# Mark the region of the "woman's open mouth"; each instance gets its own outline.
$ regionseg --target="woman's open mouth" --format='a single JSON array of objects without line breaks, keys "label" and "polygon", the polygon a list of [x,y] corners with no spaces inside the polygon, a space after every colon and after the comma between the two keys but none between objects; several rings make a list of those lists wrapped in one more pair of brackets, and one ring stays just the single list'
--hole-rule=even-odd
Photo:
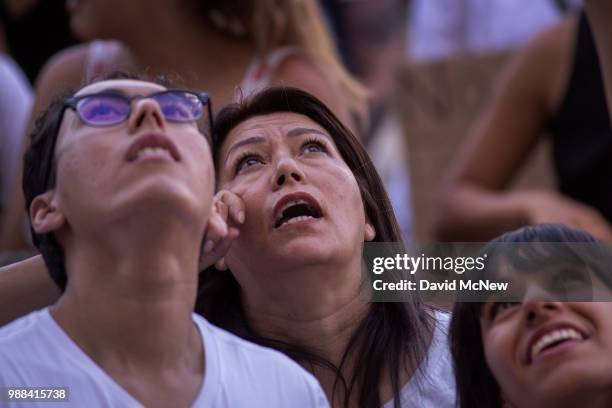
[{"label": "woman's open mouth", "polygon": [[302,193],[291,194],[284,197],[276,204],[274,214],[274,222],[273,226],[275,229],[287,225],[318,219],[322,217],[322,212],[319,205],[314,198],[309,195]]}]

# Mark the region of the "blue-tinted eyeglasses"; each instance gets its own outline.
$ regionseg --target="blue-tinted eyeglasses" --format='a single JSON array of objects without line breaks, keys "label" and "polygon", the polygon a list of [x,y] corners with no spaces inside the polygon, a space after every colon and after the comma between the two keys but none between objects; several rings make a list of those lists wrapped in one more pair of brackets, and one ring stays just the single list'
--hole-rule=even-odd
[{"label": "blue-tinted eyeglasses", "polygon": [[[102,127],[115,125],[128,119],[131,113],[132,101],[136,99],[151,98],[157,102],[166,121],[183,123],[197,121],[204,116],[204,105],[206,105],[207,122],[209,126],[210,138],[213,139],[212,106],[208,93],[177,89],[171,89],[144,96],[137,96],[129,97],[120,93],[109,91],[86,95],[66,97],[63,101],[63,108],[60,114],[60,118],[66,108],[73,109],[82,122],[90,126]],[[50,168],[46,172],[45,186],[51,186],[51,174],[54,174],[53,167],[55,163],[55,159],[50,162]],[[55,146],[62,120],[57,125],[51,145],[51,151],[55,151]]]},{"label": "blue-tinted eyeglasses", "polygon": [[137,96],[129,97],[119,93],[111,92],[105,92],[64,98],[64,107],[73,109],[82,122],[90,126],[102,127],[115,125],[128,119],[131,113],[132,100],[136,99],[149,98],[155,100],[159,106],[162,114],[167,121],[181,123],[197,121],[204,115],[204,108],[206,104],[210,130],[212,135],[212,110],[210,98],[207,93],[176,89],[172,89],[143,96]]}]

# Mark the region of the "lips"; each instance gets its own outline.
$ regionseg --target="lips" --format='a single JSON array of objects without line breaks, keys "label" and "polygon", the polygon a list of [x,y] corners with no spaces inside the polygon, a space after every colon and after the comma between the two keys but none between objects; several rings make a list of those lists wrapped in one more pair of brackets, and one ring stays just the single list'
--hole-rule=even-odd
[{"label": "lips", "polygon": [[568,323],[556,323],[558,324],[549,325],[537,331],[530,339],[526,351],[526,360],[528,364],[531,364],[539,355],[548,350],[570,341],[581,342],[587,339],[587,335],[583,331]]},{"label": "lips", "polygon": [[130,146],[126,155],[126,159],[128,162],[132,162],[142,157],[155,157],[162,158],[166,157],[177,162],[181,160],[180,155],[176,146],[167,136],[157,133],[142,135]]},{"label": "lips", "polygon": [[298,192],[285,195],[275,204],[273,211],[273,227],[276,229],[288,224],[313,219],[318,219],[322,217],[323,213],[320,205],[316,199],[309,194],[304,192]]}]

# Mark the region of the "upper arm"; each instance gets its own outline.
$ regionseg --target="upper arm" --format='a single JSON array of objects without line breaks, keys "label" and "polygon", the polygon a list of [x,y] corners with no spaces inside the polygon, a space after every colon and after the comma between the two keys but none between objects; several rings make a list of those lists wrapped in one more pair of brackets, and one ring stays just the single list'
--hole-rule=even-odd
[{"label": "upper arm", "polygon": [[305,90],[318,98],[349,128],[354,131],[356,126],[342,95],[339,87],[325,76],[323,69],[305,55],[301,54],[292,54],[281,63],[275,71],[271,81],[271,85],[280,85],[293,86]]},{"label": "upper arm", "polygon": [[573,48],[573,37],[575,22],[571,20],[565,22],[539,36],[509,62],[496,79],[490,103],[481,112],[471,129],[468,138],[451,170],[449,178],[451,182],[467,182],[491,189],[502,189],[508,184],[543,132],[549,120],[555,112],[564,93],[571,70],[570,56]]},{"label": "upper arm", "polygon": [[608,0],[585,0],[585,6],[591,29],[593,33],[602,70],[609,114],[612,118],[612,28],[610,24],[612,20],[612,3]]},{"label": "upper arm", "polygon": [[58,298],[60,294],[58,289],[51,279],[47,271],[41,256],[36,256],[26,260],[0,268],[0,326],[5,324],[34,310],[47,306],[55,302]]}]

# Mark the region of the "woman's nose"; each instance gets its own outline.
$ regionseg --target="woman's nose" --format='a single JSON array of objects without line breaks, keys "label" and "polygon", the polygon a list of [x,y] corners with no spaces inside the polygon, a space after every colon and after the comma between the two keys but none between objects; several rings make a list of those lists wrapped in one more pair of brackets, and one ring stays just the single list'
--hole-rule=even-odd
[{"label": "woman's nose", "polygon": [[133,103],[132,111],[128,122],[128,126],[131,133],[134,133],[140,129],[147,126],[158,129],[164,129],[166,126],[166,121],[159,105],[155,100],[148,98],[138,100]]},{"label": "woman's nose", "polygon": [[556,302],[539,300],[532,300],[524,303],[525,316],[528,324],[531,325],[536,324],[551,317],[556,313],[560,311],[560,303]]},{"label": "woman's nose", "polygon": [[299,166],[294,159],[290,158],[284,158],[279,161],[277,165],[277,169],[275,173],[273,183],[275,188],[279,188],[287,184],[295,183],[299,183],[304,181],[304,175]]}]

